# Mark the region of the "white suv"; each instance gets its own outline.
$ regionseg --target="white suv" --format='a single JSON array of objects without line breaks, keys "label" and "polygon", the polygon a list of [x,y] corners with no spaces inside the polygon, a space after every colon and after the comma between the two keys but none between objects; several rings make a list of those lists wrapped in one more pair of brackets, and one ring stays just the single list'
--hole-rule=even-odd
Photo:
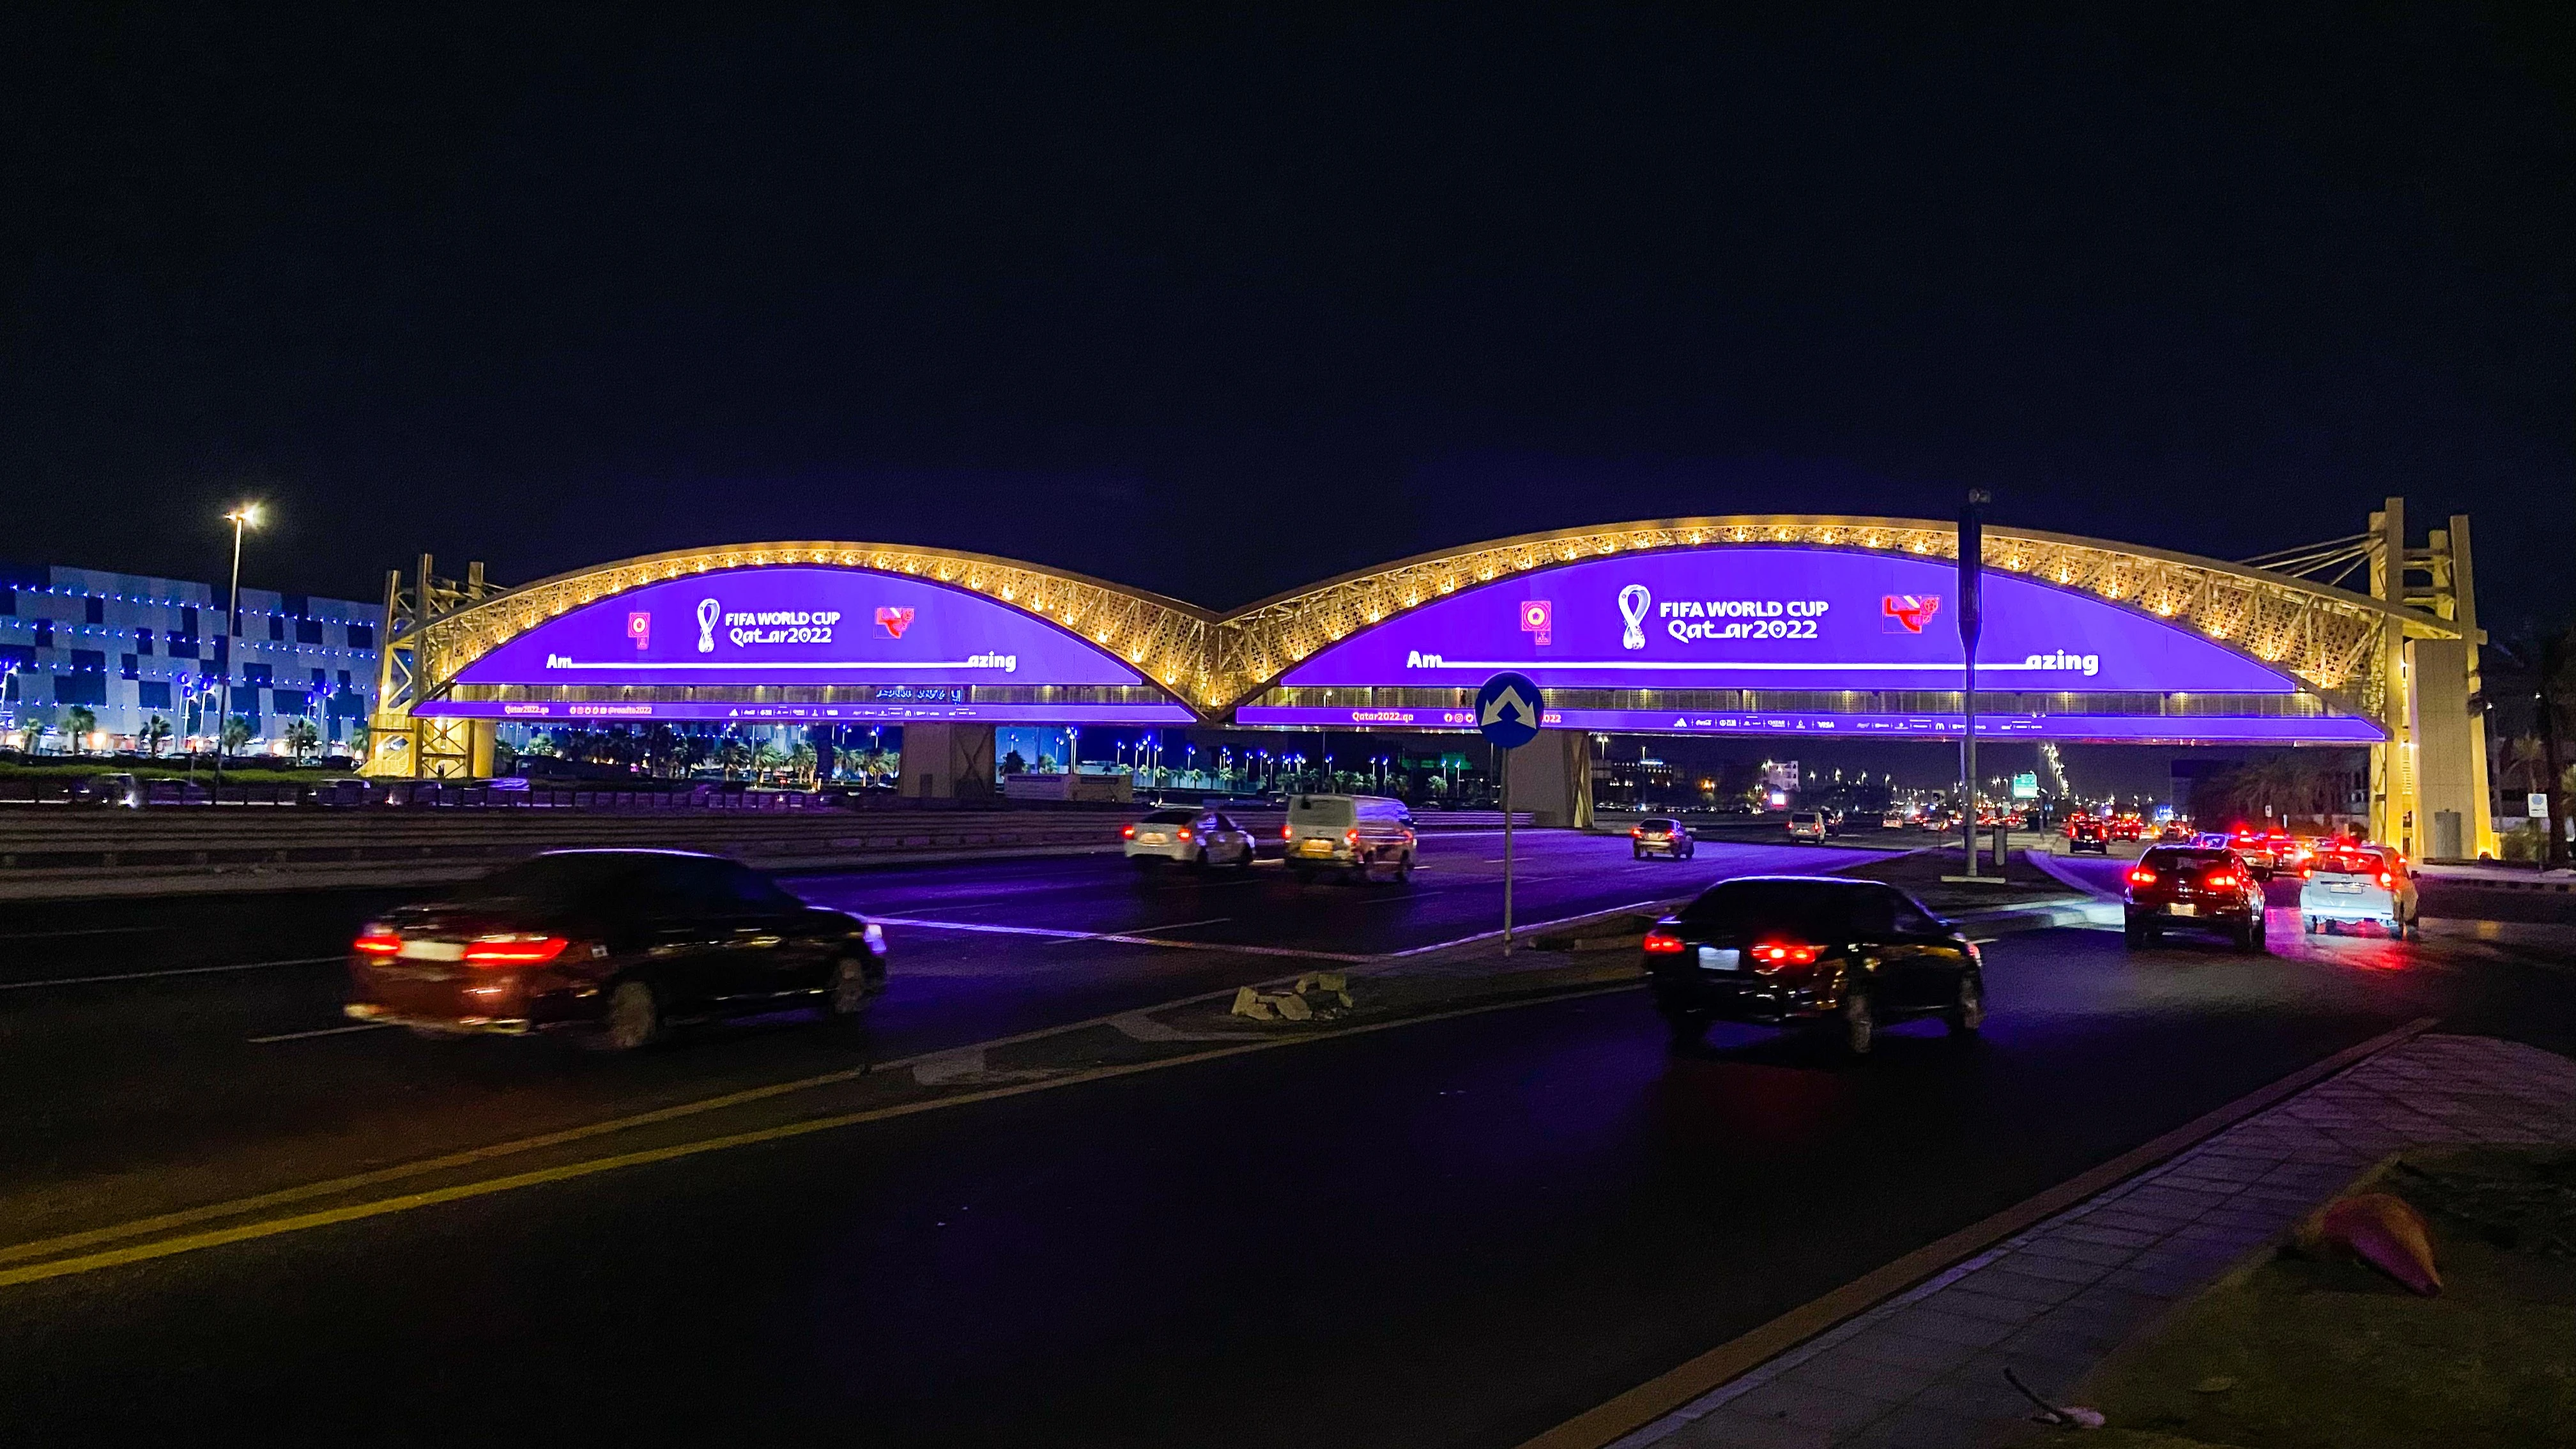
[{"label": "white suv", "polygon": [[1367,880],[1381,867],[1390,868],[1396,881],[1409,881],[1416,854],[1416,835],[1408,809],[1401,801],[1381,797],[1346,795],[1298,795],[1291,798],[1282,832],[1289,867],[1302,880],[1312,879],[1318,871],[1329,868],[1348,872],[1353,878]]}]

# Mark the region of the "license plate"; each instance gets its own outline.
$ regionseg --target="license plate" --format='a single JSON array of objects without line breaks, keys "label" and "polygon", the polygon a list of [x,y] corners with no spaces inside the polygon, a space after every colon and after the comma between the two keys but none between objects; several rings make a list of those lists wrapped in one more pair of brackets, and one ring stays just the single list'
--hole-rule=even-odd
[{"label": "license plate", "polygon": [[2197,905],[2190,903],[2175,903],[2168,908],[2168,914],[2179,917],[2193,917],[2199,914]]},{"label": "license plate", "polygon": [[1701,969],[1719,971],[1734,971],[1740,969],[1741,952],[1735,948],[1722,948],[1700,947],[1698,951],[1698,959]]},{"label": "license plate", "polygon": [[1331,841],[1310,839],[1301,843],[1299,848],[1301,853],[1308,855],[1329,856],[1334,852]]},{"label": "license plate", "polygon": [[461,961],[464,956],[464,945],[456,942],[414,940],[403,942],[397,954],[403,959],[434,961]]},{"label": "license plate", "polygon": [[2341,894],[2360,894],[2361,888],[2357,883],[2341,882],[2329,882],[2326,887],[2329,892]]},{"label": "license plate", "polygon": [[1138,837],[1141,842],[1148,843],[1163,843],[1167,840],[1167,836],[1160,832],[1145,832]]}]

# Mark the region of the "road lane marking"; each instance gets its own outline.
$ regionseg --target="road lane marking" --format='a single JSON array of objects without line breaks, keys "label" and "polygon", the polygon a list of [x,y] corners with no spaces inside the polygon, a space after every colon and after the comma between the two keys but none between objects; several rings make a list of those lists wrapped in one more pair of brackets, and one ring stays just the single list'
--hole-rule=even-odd
[{"label": "road lane marking", "polygon": [[[534,1187],[924,1113],[1282,1048],[1336,1040],[1435,1022],[1640,989],[1644,983],[1620,982],[1361,1025],[1313,1035],[1285,1036],[1234,1044],[1153,1061],[1090,1068],[1055,1077],[760,1128],[235,1226],[0,1270],[0,1289]],[[0,1249],[2,1263],[253,1210],[253,1205],[280,1205],[435,1168],[414,1164],[226,1204]],[[732,1094],[736,1100],[751,1100],[825,1080]],[[707,1109],[693,1104],[627,1119],[631,1123]],[[593,1129],[574,1129],[527,1142],[559,1142],[596,1134]],[[464,1165],[496,1152],[481,1149],[436,1161]],[[907,1059],[900,1065],[955,1056],[957,1048]],[[850,1080],[869,1070],[863,1068],[829,1076]]]},{"label": "road lane marking", "polygon": [[0,991],[238,972],[269,968],[341,962],[346,958],[337,954],[323,957],[301,958],[217,966],[109,974],[17,982],[0,982]]},{"label": "road lane marking", "polygon": [[375,1031],[389,1029],[400,1024],[393,1022],[369,1022],[247,1038],[247,1044],[266,1044]]},{"label": "road lane marking", "polygon": [[132,934],[177,929],[172,927],[140,926],[127,926],[10,933],[0,934],[0,940],[32,940],[115,934]]},{"label": "road lane marking", "polygon": [[2312,1085],[2432,1029],[2439,1021],[2427,1016],[2340,1051],[2216,1109],[1998,1213],[1948,1235],[1778,1317],[1522,1444],[1519,1449],[1599,1449],[1697,1400],[1771,1360],[1986,1249],[2090,1199]]},{"label": "road lane marking", "polygon": [[1284,947],[1169,940],[1134,932],[1097,932],[992,923],[947,921],[913,917],[871,916],[870,920],[883,925],[977,933],[1042,937],[1054,941],[1088,941],[1293,959],[1324,960],[1361,965],[1381,958],[1368,955]]},{"label": "road lane marking", "polygon": [[[1136,929],[1121,934],[1132,937],[1176,931],[1204,925],[1230,922],[1232,917],[1219,917]],[[1196,944],[1214,944],[1210,943],[1191,943]]]}]

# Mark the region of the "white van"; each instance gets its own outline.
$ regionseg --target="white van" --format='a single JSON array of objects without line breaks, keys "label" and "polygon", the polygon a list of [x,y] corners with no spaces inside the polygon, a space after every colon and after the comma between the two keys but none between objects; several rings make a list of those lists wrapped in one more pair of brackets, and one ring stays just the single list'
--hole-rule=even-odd
[{"label": "white van", "polygon": [[1401,801],[1382,797],[1316,794],[1291,796],[1282,832],[1288,866],[1303,881],[1328,868],[1347,872],[1355,879],[1368,879],[1380,868],[1390,869],[1397,881],[1409,881],[1416,855],[1416,835],[1408,809]]}]

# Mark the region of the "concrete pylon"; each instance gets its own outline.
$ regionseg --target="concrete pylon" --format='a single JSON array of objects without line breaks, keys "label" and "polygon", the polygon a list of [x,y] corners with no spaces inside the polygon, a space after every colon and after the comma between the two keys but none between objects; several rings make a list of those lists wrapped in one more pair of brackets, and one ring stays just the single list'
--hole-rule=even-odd
[{"label": "concrete pylon", "polygon": [[911,722],[904,724],[898,792],[904,799],[991,799],[995,793],[995,729],[993,725],[956,722]]},{"label": "concrete pylon", "polygon": [[1513,810],[1528,812],[1533,827],[1587,829],[1592,823],[1591,737],[1587,731],[1548,729],[1522,748],[1507,752]]}]

